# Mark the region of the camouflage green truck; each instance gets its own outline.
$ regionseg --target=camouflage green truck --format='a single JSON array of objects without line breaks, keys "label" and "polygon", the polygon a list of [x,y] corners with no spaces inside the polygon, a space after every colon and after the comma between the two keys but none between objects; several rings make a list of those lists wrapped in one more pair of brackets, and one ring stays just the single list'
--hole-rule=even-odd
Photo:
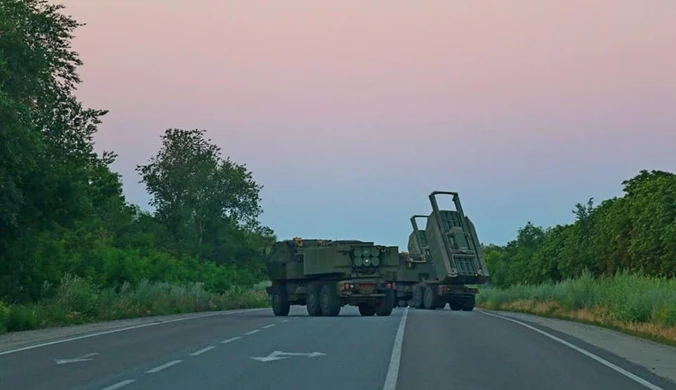
[{"label": "camouflage green truck", "polygon": [[305,305],[310,316],[338,316],[343,306],[348,305],[356,306],[362,316],[389,316],[395,304],[394,282],[399,265],[398,246],[376,245],[372,242],[353,240],[344,240],[296,239],[275,242],[266,262],[268,276],[273,284],[266,289],[271,298],[273,313],[277,316],[287,316],[291,305]]},{"label": "camouflage green truck", "polygon": [[[464,214],[458,193],[454,192],[434,191],[428,196],[433,210],[430,215],[413,215],[410,220],[413,230],[409,236],[408,251],[400,254],[400,268],[397,274],[396,287],[398,306],[411,306],[416,308],[433,310],[445,307],[447,303],[452,310],[472,311],[475,305],[475,296],[478,290],[467,286],[487,283],[489,275],[474,225]],[[452,195],[455,210],[440,210],[437,200],[438,195]],[[419,229],[417,222],[418,218],[426,218],[425,230]]]}]

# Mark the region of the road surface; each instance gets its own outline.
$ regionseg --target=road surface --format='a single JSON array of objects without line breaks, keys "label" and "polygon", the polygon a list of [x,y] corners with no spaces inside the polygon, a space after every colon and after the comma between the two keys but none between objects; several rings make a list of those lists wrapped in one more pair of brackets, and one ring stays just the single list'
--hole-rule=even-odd
[{"label": "road surface", "polygon": [[68,341],[0,352],[0,389],[15,390],[33,389],[130,390],[212,389],[339,390],[381,389],[386,390],[450,389],[461,390],[515,389],[582,390],[659,390],[676,389],[676,385],[622,359],[573,338],[522,320],[518,322],[477,310],[473,312],[433,311],[397,308],[390,317],[361,317],[353,307],[344,307],[339,317],[308,317],[303,307],[293,307],[289,317],[274,317],[269,308],[165,323],[86,337],[73,337]]}]

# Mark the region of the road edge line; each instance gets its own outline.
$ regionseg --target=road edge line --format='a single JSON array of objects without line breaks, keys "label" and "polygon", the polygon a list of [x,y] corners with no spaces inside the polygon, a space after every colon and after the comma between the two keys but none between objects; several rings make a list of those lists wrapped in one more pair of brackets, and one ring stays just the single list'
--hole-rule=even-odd
[{"label": "road edge line", "polygon": [[249,309],[212,313],[192,316],[158,322],[154,322],[105,331],[62,339],[28,346],[8,351],[0,352],[0,356],[7,355],[18,352],[57,344],[84,339],[97,336],[106,335],[119,332],[153,326],[189,320],[211,317],[222,315],[227,315],[238,314],[248,312],[267,310],[267,308],[260,308],[256,309]]},{"label": "road edge line", "polygon": [[393,345],[391,357],[385,382],[382,390],[395,390],[397,384],[401,355],[404,334],[409,308],[406,306],[402,315],[397,331]]},{"label": "road edge line", "polygon": [[630,372],[604,359],[597,355],[549,333],[515,319],[480,310],[479,312],[485,315],[494,317],[515,323],[539,333],[572,349],[596,361],[646,387],[652,390],[664,390],[664,389]]}]

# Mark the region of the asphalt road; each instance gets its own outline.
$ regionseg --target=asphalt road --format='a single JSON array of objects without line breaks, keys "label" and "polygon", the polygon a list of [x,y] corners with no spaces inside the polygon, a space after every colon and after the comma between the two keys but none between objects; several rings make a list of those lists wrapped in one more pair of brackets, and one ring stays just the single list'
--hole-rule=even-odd
[{"label": "asphalt road", "polygon": [[0,390],[63,389],[102,390],[240,389],[313,390],[366,389],[400,390],[437,389],[482,389],[615,390],[676,389],[676,385],[622,359],[565,335],[524,322],[518,323],[478,311],[463,312],[396,309],[390,317],[361,317],[353,307],[344,307],[339,317],[308,317],[303,307],[293,307],[290,317],[274,317],[269,309],[206,317],[144,327],[19,350],[0,353]]}]

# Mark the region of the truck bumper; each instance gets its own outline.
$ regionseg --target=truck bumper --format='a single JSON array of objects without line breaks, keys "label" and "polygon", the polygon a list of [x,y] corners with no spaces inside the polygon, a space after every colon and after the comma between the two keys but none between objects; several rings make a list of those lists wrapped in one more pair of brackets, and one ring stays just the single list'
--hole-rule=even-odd
[{"label": "truck bumper", "polygon": [[379,280],[363,280],[354,279],[350,280],[342,280],[337,283],[337,289],[339,296],[347,298],[357,298],[383,297],[386,290],[393,290],[396,286],[394,282],[390,282]]}]

